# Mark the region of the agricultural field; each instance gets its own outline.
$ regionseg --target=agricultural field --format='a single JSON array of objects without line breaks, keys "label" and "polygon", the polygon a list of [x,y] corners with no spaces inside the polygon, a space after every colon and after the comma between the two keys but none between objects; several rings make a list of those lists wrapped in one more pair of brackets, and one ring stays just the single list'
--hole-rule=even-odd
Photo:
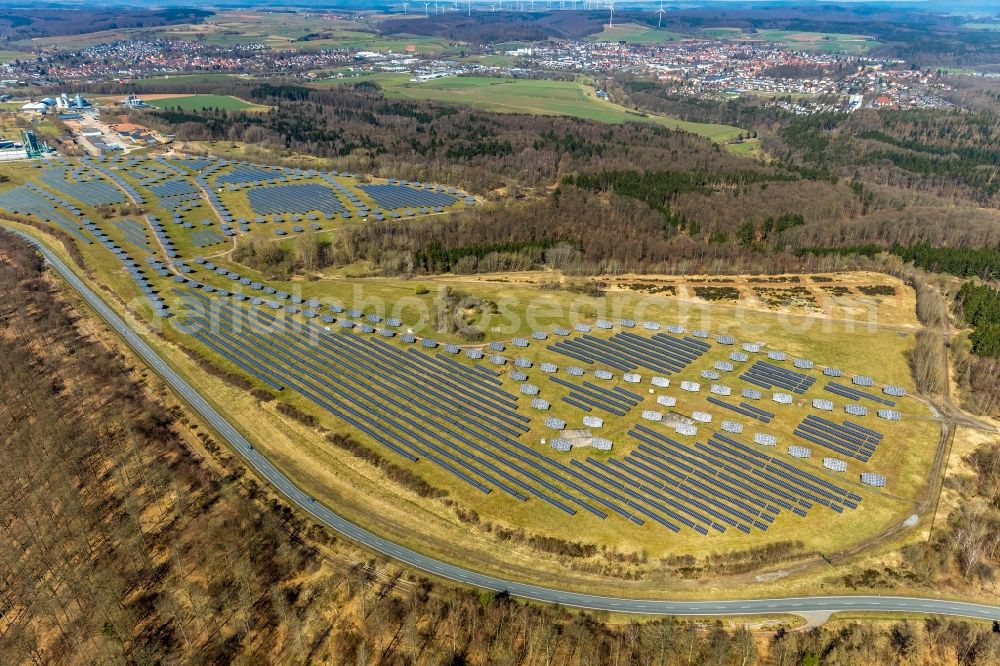
[{"label": "agricultural field", "polygon": [[413,83],[408,75],[392,74],[373,74],[366,77],[357,77],[349,80],[373,80],[382,85],[387,96],[411,99],[427,99],[444,102],[468,104],[488,111],[545,115],[563,115],[609,123],[636,122],[651,122],[691,132],[721,142],[733,139],[743,131],[738,128],[724,125],[688,122],[668,117],[634,112],[611,101],[599,99],[591,86],[579,82],[489,78],[485,77],[453,77]]},{"label": "agricultural field", "polygon": [[0,64],[11,62],[18,60],[26,60],[31,59],[35,56],[29,52],[10,50],[6,50],[0,49]]},{"label": "agricultural field", "polygon": [[[916,328],[822,317],[792,299],[780,312],[765,304],[741,308],[689,296],[691,285],[732,289],[742,294],[839,284],[853,294],[889,299],[887,309],[910,290],[900,281],[859,276],[833,282],[742,279],[737,286],[692,280],[673,289],[617,289],[599,297],[502,279],[443,276],[414,281],[323,274],[278,276],[237,257],[236,246],[247,241],[299,253],[308,241],[335,239],[338,228],[394,213],[419,225],[423,217],[482,204],[445,185],[397,182],[350,174],[298,171],[168,153],[149,157],[55,162],[42,168],[0,165],[17,177],[0,188],[0,208],[75,237],[83,260],[112,299],[190,380],[217,403],[269,458],[317,498],[369,527],[451,561],[474,562],[531,579],[545,569],[572,587],[606,588],[610,581],[593,571],[560,571],[556,560],[541,563],[516,539],[498,550],[497,530],[513,530],[647,557],[650,564],[636,567],[636,587],[652,583],[660,557],[739,551],[764,544],[803,541],[804,553],[833,553],[871,538],[909,517],[927,485],[939,430],[932,409],[914,394],[907,358]],[[419,492],[329,442],[320,428],[345,435],[437,490]],[[138,199],[148,215],[106,213]],[[858,483],[862,473],[886,475],[884,490]],[[789,456],[791,445],[809,447],[811,458]],[[843,462],[846,473],[824,468],[827,456]],[[892,408],[902,420],[878,418],[876,410]],[[864,414],[846,415],[845,405],[865,406]],[[817,407],[816,401],[832,400],[834,412]]]},{"label": "agricultural field", "polygon": [[116,29],[114,30],[106,30],[76,35],[61,35],[13,41],[8,44],[11,49],[20,50],[40,49],[47,52],[68,51],[82,49],[98,45],[129,38],[144,29]]},{"label": "agricultural field", "polygon": [[710,38],[717,38],[721,39],[730,38],[735,38],[742,34],[742,30],[739,28],[721,27],[711,27],[709,28],[704,28],[699,31],[701,35]]},{"label": "agricultural field", "polygon": [[225,95],[201,94],[191,94],[189,95],[141,95],[142,99],[152,106],[162,109],[179,109],[187,111],[198,111],[206,109],[220,109],[228,111],[266,111],[267,107],[247,102],[236,97]]},{"label": "agricultural field", "polygon": [[747,139],[728,143],[725,146],[728,151],[732,153],[749,157],[759,157],[763,154],[761,148],[759,139]]},{"label": "agricultural field", "polygon": [[49,51],[80,49],[113,41],[133,39],[174,39],[196,41],[221,47],[260,43],[276,49],[314,50],[336,48],[406,53],[442,54],[454,48],[453,43],[443,39],[410,35],[380,36],[366,20],[351,21],[323,12],[313,14],[304,12],[277,13],[248,10],[220,12],[197,24],[178,24],[152,28],[128,28],[102,31],[77,35],[65,35],[12,42],[11,48],[37,48]]},{"label": "agricultural field", "polygon": [[237,80],[244,78],[237,74],[205,72],[197,72],[199,73],[172,74],[135,80],[137,84],[148,84],[166,81],[170,81],[176,83],[188,83],[221,82]]},{"label": "agricultural field", "polygon": [[991,22],[988,21],[984,22],[971,22],[963,23],[960,27],[971,30],[1000,31],[1000,22]]},{"label": "agricultural field", "polygon": [[857,52],[865,52],[881,44],[870,37],[864,35],[835,33],[825,33],[778,30],[759,30],[748,37],[779,43],[791,47],[807,50]]},{"label": "agricultural field", "polygon": [[866,35],[838,33],[827,33],[770,29],[757,30],[753,32],[746,32],[739,28],[713,27],[700,30],[702,36],[715,39],[768,41],[799,49],[814,51],[840,51],[854,53],[864,53],[881,44],[877,41]]},{"label": "agricultural field", "polygon": [[605,26],[601,32],[588,36],[588,41],[615,42],[623,41],[633,43],[652,44],[685,39],[691,37],[684,34],[633,23],[623,23],[612,27]]},{"label": "agricultural field", "polygon": [[162,30],[162,36],[180,39],[196,39],[223,46],[245,43],[263,43],[276,49],[314,50],[336,48],[376,51],[441,54],[452,46],[445,40],[418,36],[402,35],[386,38],[378,34],[368,22],[344,20],[324,13],[264,13],[252,11],[220,12],[202,24],[171,26]]}]

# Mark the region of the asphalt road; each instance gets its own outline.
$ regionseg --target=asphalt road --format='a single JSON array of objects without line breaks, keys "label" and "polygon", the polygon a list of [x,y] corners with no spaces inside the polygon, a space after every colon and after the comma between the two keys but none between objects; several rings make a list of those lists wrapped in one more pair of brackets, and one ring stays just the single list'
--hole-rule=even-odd
[{"label": "asphalt road", "polygon": [[264,478],[301,509],[332,529],[351,539],[415,569],[465,584],[509,593],[527,599],[589,609],[653,615],[720,616],[787,613],[794,614],[825,613],[840,611],[923,613],[993,620],[1000,620],[1000,607],[939,599],[884,596],[832,596],[714,601],[676,601],[621,598],[576,593],[510,581],[468,570],[424,555],[382,538],[348,521],[330,509],[314,501],[256,450],[243,436],[149,346],[67,266],[53,253],[29,235],[14,231],[38,249],[49,263],[147,363],[215,429]]}]

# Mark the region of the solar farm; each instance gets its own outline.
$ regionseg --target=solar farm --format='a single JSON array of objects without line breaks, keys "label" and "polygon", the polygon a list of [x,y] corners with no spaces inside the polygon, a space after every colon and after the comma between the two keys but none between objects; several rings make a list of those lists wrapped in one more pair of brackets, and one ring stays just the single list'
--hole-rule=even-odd
[{"label": "solar farm", "polygon": [[[449,186],[402,181],[360,182],[351,174],[265,167],[208,158],[134,157],[61,163],[37,171],[37,179],[0,190],[0,209],[57,226],[82,241],[86,255],[124,298],[135,298],[141,313],[166,325],[164,334],[314,417],[328,429],[349,434],[396,464],[406,466],[485,518],[560,536],[616,545],[640,545],[652,554],[737,548],[824,532],[846,543],[908,512],[937,433],[925,404],[909,392],[904,361],[880,378],[865,359],[851,359],[849,342],[823,357],[806,333],[782,335],[776,326],[746,338],[726,320],[713,327],[688,323],[671,304],[608,316],[554,317],[542,324],[492,331],[483,342],[471,344],[419,322],[413,308],[392,309],[393,301],[356,301],[355,285],[341,281],[273,282],[227,259],[231,237],[292,235],[305,229],[334,231],[338,223],[377,224],[393,217],[405,218],[475,206],[477,200]],[[336,474],[335,452],[312,443],[287,459],[289,465]],[[146,215],[104,220],[93,208],[131,200],[145,202]],[[258,412],[247,392],[226,396],[248,419]],[[371,282],[375,294],[399,294],[400,284]],[[897,335],[878,344],[899,344]]]}]

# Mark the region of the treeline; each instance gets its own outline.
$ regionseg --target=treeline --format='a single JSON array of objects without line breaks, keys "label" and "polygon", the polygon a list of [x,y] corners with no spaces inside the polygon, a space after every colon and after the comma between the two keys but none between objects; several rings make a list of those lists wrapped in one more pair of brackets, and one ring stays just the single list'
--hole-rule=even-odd
[{"label": "treeline", "polygon": [[[849,241],[882,230],[882,226],[859,229],[859,225],[838,225],[822,218],[812,220],[798,213],[781,213],[760,217],[762,211],[753,211],[760,221],[747,221],[739,206],[746,195],[725,194],[726,209],[734,213],[732,220],[702,223],[687,211],[695,210],[690,201],[678,201],[675,215],[684,215],[684,225],[669,229],[661,215],[639,200],[609,192],[589,190],[563,184],[548,197],[527,202],[513,202],[415,222],[391,222],[346,228],[332,250],[334,264],[349,264],[363,260],[385,275],[420,274],[447,270],[458,273],[524,270],[547,266],[578,276],[620,272],[679,273],[776,273],[883,267],[886,244],[855,245]],[[907,230],[895,225],[884,227],[890,238],[905,237]],[[785,208],[781,193],[771,197],[772,211]],[[714,201],[715,194],[692,194],[697,197],[707,197],[705,204]],[[932,233],[935,227],[926,227],[919,233]],[[818,241],[832,245],[813,245]]]},{"label": "treeline", "polygon": [[973,352],[982,357],[1000,358],[1000,291],[986,285],[978,285],[967,281],[958,293],[963,319],[975,329],[970,336]]},{"label": "treeline", "polygon": [[724,100],[696,97],[676,88],[684,83],[671,84],[633,79],[621,75],[613,80],[614,85],[619,89],[632,105],[649,112],[673,116],[686,121],[731,125],[748,129],[752,137],[763,130],[780,128],[792,117],[790,113],[778,107],[766,106],[751,97],[743,96]]},{"label": "treeline", "polygon": [[993,280],[1000,276],[1000,251],[994,248],[946,247],[934,247],[927,243],[921,243],[909,246],[893,245],[890,252],[899,256],[905,261],[912,262],[918,267],[935,272],[941,272],[964,277],[978,277],[984,280]]},{"label": "treeline", "polygon": [[769,152],[785,161],[810,165],[862,181],[909,189],[922,189],[946,196],[957,196],[982,205],[996,206],[1000,201],[1000,180],[995,176],[1000,165],[1000,117],[993,111],[969,112],[938,110],[893,111],[885,110],[840,114],[828,113],[796,118],[788,122],[765,141]]},{"label": "treeline", "polygon": [[[547,240],[483,244],[445,248],[439,243],[432,243],[425,248],[415,251],[413,257],[413,265],[416,270],[428,273],[444,273],[454,271],[458,273],[473,273],[479,271],[481,262],[488,257],[493,259],[483,272],[503,271],[502,263],[513,264],[505,270],[518,270],[517,264],[528,264],[519,268],[525,270],[542,261],[544,250],[552,247],[558,242],[547,238]],[[506,261],[499,261],[504,256],[517,258]]]}]

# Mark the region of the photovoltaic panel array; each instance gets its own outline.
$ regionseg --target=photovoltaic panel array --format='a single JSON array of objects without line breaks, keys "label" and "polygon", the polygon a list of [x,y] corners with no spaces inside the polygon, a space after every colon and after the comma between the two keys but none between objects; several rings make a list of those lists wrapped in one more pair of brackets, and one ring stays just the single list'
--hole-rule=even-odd
[{"label": "photovoltaic panel array", "polygon": [[[683,445],[649,428],[673,429],[668,410],[644,409],[650,375],[654,386],[670,386],[665,376],[681,372],[711,348],[711,337],[686,337],[679,326],[647,326],[636,336],[625,321],[590,324],[557,329],[550,348],[579,363],[558,369],[554,364],[524,359],[498,342],[465,358],[460,347],[386,329],[378,316],[323,308],[203,260],[187,265],[178,255],[162,225],[150,215],[155,240],[139,221],[118,219],[114,223],[129,242],[146,249],[163,243],[174,263],[165,265],[151,255],[141,267],[93,223],[77,224],[83,212],[57,198],[41,197],[40,207],[51,207],[82,235],[88,230],[117,255],[154,307],[166,315],[166,306],[145,271],[190,287],[176,290],[187,309],[183,319],[193,338],[274,391],[295,391],[398,455],[435,464],[482,493],[500,491],[521,501],[541,500],[571,515],[581,510],[602,519],[615,515],[636,524],[654,523],[670,531],[712,532],[766,530],[780,514],[806,515],[816,503],[838,512],[857,506],[858,497],[814,474],[801,470],[732,439],[746,426],[756,442],[749,420],[726,421],[724,413],[710,419],[734,434],[717,433],[702,445],[694,435]],[[118,183],[122,173],[165,206],[168,200],[201,199],[203,188],[224,223],[203,227],[198,221],[212,213],[167,216],[171,234],[188,234],[196,245],[225,240],[220,235],[249,223],[232,217],[215,194],[216,174],[240,176],[225,189],[245,191],[256,215],[286,215],[290,222],[317,220],[315,213],[346,212],[347,197],[326,184],[296,182],[322,174],[206,160],[197,171],[181,160],[133,157],[100,161],[101,177],[93,169],[61,169],[65,182],[79,185],[97,181],[122,193],[132,185]],[[546,422],[553,430],[603,426],[607,415],[631,417],[632,434],[640,448],[618,459],[597,455],[564,462],[550,447],[525,446],[519,442],[559,402],[577,408],[574,419],[557,411]],[[795,429],[842,456],[866,461],[883,435],[862,426],[809,417]],[[804,393],[816,381],[811,376],[765,362],[755,362],[742,376],[762,388]],[[768,424],[775,415],[747,402],[730,402],[708,395],[710,404]],[[444,195],[454,204],[464,195],[404,183],[385,186],[408,195]],[[713,393],[760,400],[761,391],[712,385]],[[510,341],[518,349],[545,338],[544,334]],[[548,431],[544,436],[559,435],[574,448],[578,435]],[[597,438],[594,449],[610,450],[611,440]],[[323,191],[337,208],[317,206]],[[745,352],[734,352],[728,356],[737,362],[749,360]],[[428,206],[411,198],[397,208]],[[676,406],[669,396],[656,396],[659,405]],[[270,185],[246,186],[261,174]],[[248,295],[228,292],[217,276],[227,288],[248,287]],[[717,382],[720,369],[705,376]],[[713,426],[697,424],[706,435]]]},{"label": "photovoltaic panel array", "polygon": [[95,172],[99,173],[114,184],[117,188],[127,194],[130,199],[141,205],[145,203],[145,197],[118,173],[108,168],[107,161],[97,158],[83,157],[82,162]]},{"label": "photovoltaic panel array", "polygon": [[176,158],[171,161],[176,164],[195,171],[199,171],[212,164],[215,160],[214,158],[209,156],[210,157],[190,157]]},{"label": "photovoltaic panel array", "polygon": [[258,215],[300,213],[315,211],[330,215],[346,212],[346,208],[331,189],[318,183],[303,183],[299,184],[278,185],[254,188],[247,191],[247,198],[254,213]]},{"label": "photovoltaic panel array", "polygon": [[807,374],[795,372],[765,361],[757,361],[739,377],[743,380],[766,389],[778,387],[800,394],[804,393],[815,383],[815,378]]},{"label": "photovoltaic panel array", "polygon": [[114,222],[114,226],[122,232],[127,240],[138,248],[145,252],[149,253],[149,242],[144,225],[142,225],[134,220],[126,219]]},{"label": "photovoltaic panel array", "polygon": [[85,244],[93,244],[91,240],[83,233],[83,229],[77,221],[77,213],[67,214],[57,208],[57,204],[60,200],[57,196],[42,190],[32,184],[15,187],[0,193],[0,210],[13,214],[31,216],[43,221],[55,224]]},{"label": "photovoltaic panel array", "polygon": [[163,198],[170,197],[199,196],[199,191],[190,181],[181,179],[170,180],[154,185],[149,186],[150,191],[158,197]]},{"label": "photovoltaic panel array", "polygon": [[810,442],[824,447],[842,455],[866,462],[871,458],[882,439],[883,434],[847,420],[840,424],[818,416],[810,415],[805,418],[794,431],[795,435]]},{"label": "photovoltaic panel array", "polygon": [[[282,170],[278,168],[270,168],[254,165],[237,163],[231,169],[231,170],[216,177],[215,182],[217,186],[233,184],[235,185],[252,184],[259,184],[266,181],[274,180],[283,176]],[[215,166],[227,166],[217,162]]]},{"label": "photovoltaic panel array", "polygon": [[241,309],[191,290],[179,290],[189,310],[183,321],[191,335],[270,386],[293,389],[410,461],[426,458],[483,492],[498,488],[523,501],[535,496],[568,513],[583,509],[602,519],[608,516],[604,508],[626,517],[631,514],[578,481],[580,474],[518,442],[516,438],[527,429],[529,418],[516,413],[517,397],[504,392],[495,373],[481,366],[467,366],[440,353],[429,353],[415,347],[405,351],[381,341],[379,336],[364,338],[348,331],[331,333],[315,325],[272,316],[258,310],[251,319]]},{"label": "photovoltaic panel array", "polygon": [[119,189],[93,174],[87,176],[85,171],[77,170],[71,177],[69,169],[55,167],[44,169],[38,179],[63,195],[90,206],[111,205],[125,202],[125,196]]},{"label": "photovoltaic panel array", "polygon": [[648,338],[629,332],[622,332],[605,339],[586,334],[549,344],[548,349],[586,363],[598,363],[628,372],[643,367],[665,374],[671,374],[681,371],[710,348],[709,344],[693,338],[678,338],[660,332]]},{"label": "photovoltaic panel array", "polygon": [[608,389],[585,380],[581,385],[551,375],[547,378],[554,383],[569,390],[569,395],[562,397],[563,401],[586,412],[590,412],[594,408],[619,416],[624,416],[641,401],[641,396],[619,387]]},{"label": "photovoltaic panel array", "polygon": [[218,244],[224,241],[223,237],[210,230],[199,230],[191,233],[190,236],[192,244],[199,248],[203,248]]},{"label": "photovoltaic panel array", "polygon": [[854,400],[866,399],[876,403],[885,405],[890,407],[895,406],[895,402],[872,393],[864,391],[848,386],[833,382],[828,382],[823,389],[839,396]]},{"label": "photovoltaic panel array", "polygon": [[760,421],[764,423],[768,423],[776,416],[772,413],[745,402],[740,402],[739,405],[734,405],[719,399],[712,396],[708,396],[707,401],[713,404]]},{"label": "photovoltaic panel array", "polygon": [[860,497],[815,475],[801,470],[719,433],[712,436],[706,444],[685,445],[640,423],[628,433],[639,442],[638,447],[621,461],[610,460],[599,465],[592,459],[587,460],[588,465],[595,467],[607,482],[615,481],[620,491],[630,490],[634,499],[649,498],[667,505],[675,511],[674,519],[680,521],[681,516],[706,530],[725,531],[729,526],[748,534],[754,529],[765,531],[785,511],[804,518],[816,503],[837,512],[857,508]]},{"label": "photovoltaic panel array", "polygon": [[417,189],[405,185],[383,184],[361,184],[356,187],[364,192],[376,202],[378,206],[387,209],[395,209],[411,207],[443,206],[450,206],[456,203],[457,198],[447,193]]}]

